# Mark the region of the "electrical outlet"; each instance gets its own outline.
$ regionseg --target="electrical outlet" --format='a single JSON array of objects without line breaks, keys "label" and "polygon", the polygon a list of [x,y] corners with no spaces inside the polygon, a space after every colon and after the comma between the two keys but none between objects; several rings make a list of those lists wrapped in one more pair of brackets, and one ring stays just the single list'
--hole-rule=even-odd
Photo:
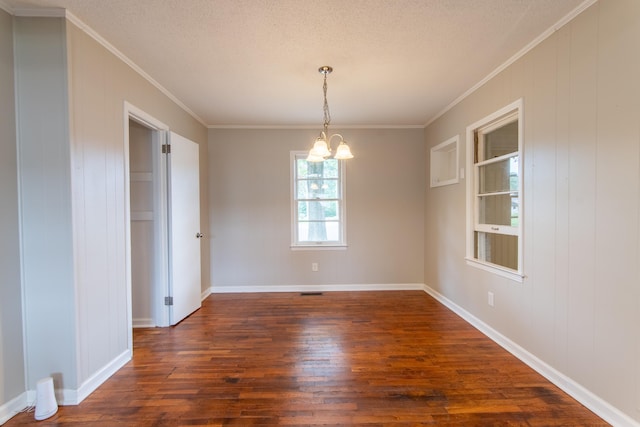
[{"label": "electrical outlet", "polygon": [[313,272],[315,272],[319,271],[318,263],[315,262],[311,264],[311,268]]},{"label": "electrical outlet", "polygon": [[494,296],[493,292],[488,292],[488,305],[492,307],[494,306]]}]

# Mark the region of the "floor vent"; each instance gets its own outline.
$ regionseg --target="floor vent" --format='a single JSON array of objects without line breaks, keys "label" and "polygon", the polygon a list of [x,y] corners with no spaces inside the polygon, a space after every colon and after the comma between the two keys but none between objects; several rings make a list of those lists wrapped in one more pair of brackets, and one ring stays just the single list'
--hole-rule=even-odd
[{"label": "floor vent", "polygon": [[324,294],[321,292],[302,292],[301,291],[300,296],[320,296]]}]

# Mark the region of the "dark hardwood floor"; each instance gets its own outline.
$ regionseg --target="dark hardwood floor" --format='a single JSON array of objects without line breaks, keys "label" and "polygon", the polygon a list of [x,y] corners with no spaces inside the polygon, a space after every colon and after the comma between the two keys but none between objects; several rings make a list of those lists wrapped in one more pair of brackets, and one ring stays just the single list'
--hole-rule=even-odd
[{"label": "dark hardwood floor", "polygon": [[[78,406],[60,407],[57,414],[39,425],[146,426],[209,425],[228,426],[316,426],[320,425],[399,426],[431,425],[446,426],[604,426],[605,422],[423,292],[417,291],[389,292],[333,292],[312,296],[288,293],[256,294],[215,294],[206,299],[201,309],[175,327],[134,330],[134,359]],[[35,422],[32,413],[21,413],[6,423],[7,427]]]}]

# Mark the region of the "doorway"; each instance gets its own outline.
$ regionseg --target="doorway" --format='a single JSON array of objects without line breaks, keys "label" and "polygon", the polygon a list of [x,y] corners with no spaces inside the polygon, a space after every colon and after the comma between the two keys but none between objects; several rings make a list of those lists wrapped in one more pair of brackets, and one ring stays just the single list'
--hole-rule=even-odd
[{"label": "doorway", "polygon": [[129,104],[125,104],[125,145],[127,186],[126,207],[127,221],[126,242],[128,301],[129,349],[133,350],[133,339],[132,328],[137,327],[164,327],[176,324],[201,306],[201,268],[200,239],[204,236],[200,233],[199,184],[199,145],[170,131],[167,126]]},{"label": "doorway", "polygon": [[162,158],[162,147],[166,142],[168,130],[167,126],[128,104],[125,120],[128,187],[129,193],[127,198],[129,219],[128,244],[128,257],[129,296],[130,329],[136,327],[160,327],[169,325],[168,307],[164,305],[164,297],[170,295],[168,271],[167,200],[167,167]]},{"label": "doorway", "polygon": [[162,313],[158,313],[158,307],[154,302],[157,298],[155,294],[162,291],[153,286],[157,280],[162,280],[157,273],[156,265],[162,262],[161,255],[157,253],[162,244],[162,234],[158,222],[159,205],[154,187],[158,180],[158,170],[154,171],[154,146],[161,137],[160,131],[149,128],[129,118],[129,147],[130,229],[131,251],[131,295],[132,327],[149,327],[162,326]]}]

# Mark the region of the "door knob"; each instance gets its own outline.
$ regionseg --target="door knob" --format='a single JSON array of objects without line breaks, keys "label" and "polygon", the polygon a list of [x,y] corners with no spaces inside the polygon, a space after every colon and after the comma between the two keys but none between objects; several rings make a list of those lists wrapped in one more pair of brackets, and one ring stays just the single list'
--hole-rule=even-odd
[{"label": "door knob", "polygon": [[196,234],[196,238],[203,238],[204,236],[204,234],[199,232]]}]

